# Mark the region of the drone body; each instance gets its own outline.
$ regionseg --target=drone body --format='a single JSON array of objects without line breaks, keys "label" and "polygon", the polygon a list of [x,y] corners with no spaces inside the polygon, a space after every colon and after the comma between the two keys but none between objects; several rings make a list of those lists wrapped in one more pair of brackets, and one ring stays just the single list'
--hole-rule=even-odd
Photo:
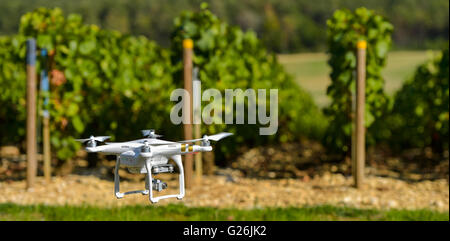
[{"label": "drone body", "polygon": [[[212,151],[209,140],[217,141],[228,136],[232,135],[232,133],[222,133],[197,139],[177,142],[168,141],[157,139],[161,135],[156,135],[153,130],[143,130],[142,133],[147,138],[126,142],[106,143],[97,147],[97,142],[103,142],[110,137],[106,136],[92,137],[85,139],[78,139],[76,140],[87,144],[86,149],[87,152],[97,152],[109,155],[116,155],[116,164],[114,173],[115,189],[115,196],[119,199],[128,194],[140,193],[144,195],[149,195],[149,199],[153,204],[162,199],[174,197],[180,200],[185,196],[184,172],[181,155],[198,152],[203,152]],[[120,166],[127,167],[131,173],[146,174],[145,190],[141,190],[126,192],[120,192],[120,179],[118,171]],[[173,165],[169,164],[169,160],[173,160],[178,167],[179,171],[179,194],[155,197],[152,190],[161,191],[167,187],[167,184],[158,179],[154,179],[152,174],[165,173],[171,173],[175,171]],[[201,145],[190,144],[201,140]]]}]

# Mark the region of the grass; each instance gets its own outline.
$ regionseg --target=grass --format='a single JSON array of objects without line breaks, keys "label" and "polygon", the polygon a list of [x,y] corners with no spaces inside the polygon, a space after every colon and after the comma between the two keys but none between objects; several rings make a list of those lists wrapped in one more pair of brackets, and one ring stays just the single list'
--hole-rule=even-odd
[{"label": "grass", "polygon": [[131,206],[108,208],[103,208],[88,206],[82,207],[64,206],[27,205],[5,204],[0,204],[0,220],[56,220],[60,221],[77,220],[122,220],[135,221],[146,220],[151,221],[160,220],[164,221],[175,220],[179,221],[216,220],[242,220],[240,221],[273,220],[384,220],[393,221],[397,220],[418,221],[449,221],[449,213],[426,210],[388,210],[384,211],[369,209],[360,209],[345,207],[328,206],[277,208],[271,208],[244,210],[232,209],[222,209],[199,207],[192,208],[181,205],[153,206]]},{"label": "grass", "polygon": [[[329,74],[331,70],[327,63],[328,58],[326,54],[322,53],[306,53],[304,54],[293,54],[279,55],[279,59],[289,73],[293,75],[297,83],[311,93],[317,104],[321,107],[328,105],[330,101],[326,94],[326,89],[330,83]],[[417,66],[425,61],[431,54],[431,52],[423,51],[394,51],[389,54],[386,66],[382,72],[385,79],[385,91],[390,95],[394,94],[396,90],[398,90],[406,79],[412,76]]]}]

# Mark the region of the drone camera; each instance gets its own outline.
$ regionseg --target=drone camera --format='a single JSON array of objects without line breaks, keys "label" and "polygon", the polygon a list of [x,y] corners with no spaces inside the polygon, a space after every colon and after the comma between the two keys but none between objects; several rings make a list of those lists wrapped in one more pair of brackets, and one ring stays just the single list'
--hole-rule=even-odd
[{"label": "drone camera", "polygon": [[167,183],[160,181],[162,180],[157,179],[153,179],[152,182],[152,189],[159,192],[167,188]]}]

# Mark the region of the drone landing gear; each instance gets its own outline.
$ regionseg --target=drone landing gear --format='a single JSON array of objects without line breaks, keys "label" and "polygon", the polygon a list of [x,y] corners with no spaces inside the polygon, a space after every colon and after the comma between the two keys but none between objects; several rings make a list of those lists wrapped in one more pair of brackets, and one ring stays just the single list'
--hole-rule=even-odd
[{"label": "drone landing gear", "polygon": [[[150,202],[155,203],[162,199],[170,198],[174,197],[180,200],[184,197],[185,192],[184,185],[184,171],[181,158],[181,155],[175,155],[170,158],[177,164],[180,173],[179,176],[179,190],[180,190],[179,194],[170,195],[166,195],[157,197],[155,197],[154,198],[152,190],[155,188],[150,189],[149,187],[149,198]],[[145,166],[147,170],[146,183],[150,184],[151,182],[154,186],[154,184],[157,183],[157,185],[162,185],[165,183],[160,182],[159,183],[157,179],[153,180],[152,175],[152,166],[150,161],[148,160],[145,165]],[[158,187],[154,189],[158,190],[160,188]]]},{"label": "drone landing gear", "polygon": [[[157,179],[152,179],[152,168],[150,160],[147,161],[145,166],[147,170],[146,183],[146,190],[142,190],[132,191],[121,193],[120,190],[120,177],[118,172],[120,165],[120,157],[118,156],[116,160],[116,164],[114,172],[114,178],[115,186],[114,190],[116,198],[119,199],[123,198],[125,195],[141,193],[143,195],[149,195],[150,202],[155,203],[162,199],[170,198],[174,197],[180,200],[184,197],[185,193],[184,184],[184,172],[182,163],[181,159],[181,155],[176,155],[171,157],[177,165],[180,171],[179,178],[179,194],[171,195],[166,195],[157,197],[153,197],[153,190],[157,191],[161,191],[167,188],[167,184]],[[152,184],[150,188],[150,183]]]},{"label": "drone landing gear", "polygon": [[120,179],[118,171],[120,166],[120,157],[118,156],[117,155],[116,162],[114,173],[114,179],[115,187],[114,189],[116,198],[119,199],[123,198],[125,194],[126,193],[120,193]]},{"label": "drone landing gear", "polygon": [[117,199],[121,199],[122,198],[126,195],[133,194],[138,194],[147,195],[149,194],[149,190],[142,190],[130,191],[122,193],[120,191],[120,177],[118,172],[120,164],[120,157],[117,157],[116,162],[115,170],[114,173],[115,191],[115,195]]}]

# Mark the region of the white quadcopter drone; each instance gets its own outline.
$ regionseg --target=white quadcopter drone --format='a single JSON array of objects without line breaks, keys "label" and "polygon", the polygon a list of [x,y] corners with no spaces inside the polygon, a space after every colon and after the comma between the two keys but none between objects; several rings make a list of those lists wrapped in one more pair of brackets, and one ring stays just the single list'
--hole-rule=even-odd
[{"label": "white quadcopter drone", "polygon": [[[114,174],[115,190],[115,196],[119,199],[129,194],[141,193],[143,195],[149,194],[149,199],[153,204],[162,199],[174,197],[180,200],[185,196],[184,172],[181,155],[198,152],[203,152],[212,151],[210,144],[210,140],[217,141],[234,134],[224,132],[210,136],[204,135],[203,138],[176,142],[168,141],[156,139],[162,135],[156,135],[154,130],[142,130],[142,134],[146,138],[125,142],[106,143],[97,147],[97,142],[103,142],[109,138],[109,136],[92,136],[86,139],[77,139],[75,140],[86,144],[86,152],[98,152],[110,155],[116,155],[116,162]],[[131,173],[146,173],[145,190],[132,191],[121,193],[119,186],[120,181],[118,171],[120,165],[127,167]],[[167,188],[167,184],[157,179],[153,179],[152,174],[166,173],[170,173],[174,172],[174,165],[167,163],[171,159],[176,163],[179,169],[179,194],[154,197],[152,190],[161,191]],[[201,141],[201,145],[188,144]]]}]

